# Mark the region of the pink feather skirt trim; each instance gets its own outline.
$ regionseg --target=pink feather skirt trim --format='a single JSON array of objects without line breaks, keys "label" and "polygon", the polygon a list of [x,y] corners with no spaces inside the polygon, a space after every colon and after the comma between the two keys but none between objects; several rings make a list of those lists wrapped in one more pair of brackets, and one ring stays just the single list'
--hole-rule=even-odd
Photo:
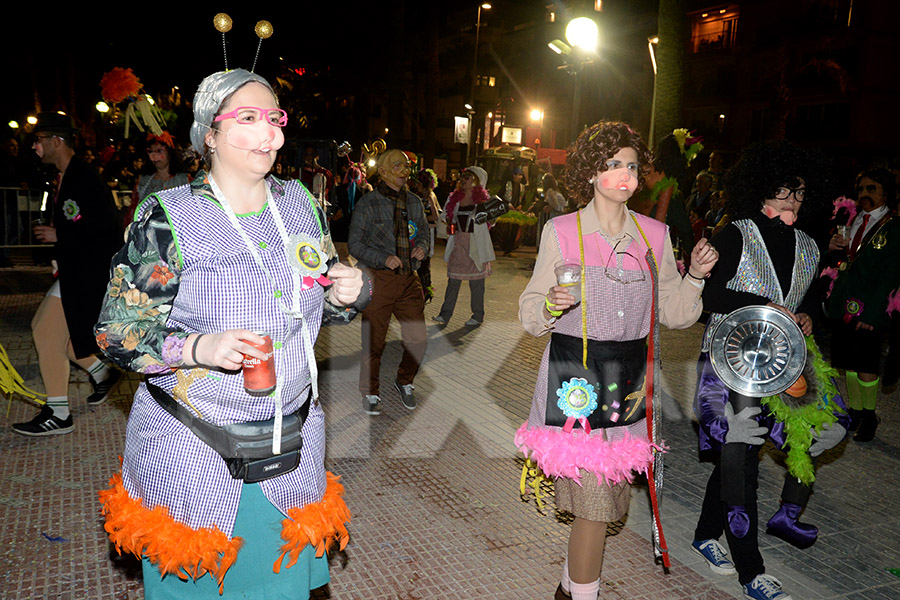
[{"label": "pink feather skirt trim", "polygon": [[627,430],[621,439],[607,441],[602,434],[586,435],[580,429],[566,434],[562,429],[550,427],[537,427],[530,429],[524,423],[516,433],[514,440],[517,447],[548,476],[570,478],[580,485],[579,468],[597,474],[599,484],[615,484],[625,481],[632,482],[635,473],[646,474],[654,452],[661,452],[666,449],[643,438],[632,436]]}]

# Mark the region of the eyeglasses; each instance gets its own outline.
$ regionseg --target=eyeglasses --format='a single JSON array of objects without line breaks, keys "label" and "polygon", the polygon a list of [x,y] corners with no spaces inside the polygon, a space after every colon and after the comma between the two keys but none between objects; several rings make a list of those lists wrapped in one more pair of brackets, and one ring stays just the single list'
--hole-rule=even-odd
[{"label": "eyeglasses", "polygon": [[40,142],[44,140],[45,139],[49,139],[55,137],[59,137],[55,135],[49,135],[35,134],[35,137],[36,141]]},{"label": "eyeglasses", "polygon": [[874,184],[868,184],[864,186],[861,185],[856,188],[857,193],[861,193],[864,191],[871,193],[876,193],[878,185]]},{"label": "eyeglasses", "polygon": [[799,202],[803,202],[805,197],[805,187],[791,188],[782,186],[775,189],[774,199],[784,200],[788,199],[793,194],[796,201]]},{"label": "eyeglasses", "polygon": [[277,108],[273,109],[265,109],[257,107],[239,107],[234,110],[226,114],[222,114],[214,119],[215,123],[226,119],[233,118],[240,124],[245,125],[252,125],[262,120],[266,121],[270,125],[277,127],[282,127],[286,126],[288,118],[285,110]]},{"label": "eyeglasses", "polygon": [[[618,283],[626,284],[642,282],[646,280],[646,276],[639,260],[634,255],[627,251],[634,239],[631,235],[626,233],[624,238],[617,241],[609,255],[604,266],[604,275],[609,279]],[[616,264],[611,267],[611,261],[615,255]],[[620,246],[627,250],[619,250]]]},{"label": "eyeglasses", "polygon": [[467,179],[473,179],[474,175],[470,172],[465,172],[460,175],[460,180]]}]

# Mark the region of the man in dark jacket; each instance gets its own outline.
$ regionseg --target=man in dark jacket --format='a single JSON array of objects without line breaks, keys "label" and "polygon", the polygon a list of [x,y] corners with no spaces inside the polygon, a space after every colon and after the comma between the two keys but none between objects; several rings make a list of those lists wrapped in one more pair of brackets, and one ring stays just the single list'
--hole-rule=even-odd
[{"label": "man in dark jacket", "polygon": [[110,191],[93,168],[74,157],[74,137],[77,131],[69,117],[55,113],[40,113],[33,131],[35,139],[32,147],[43,163],[54,166],[59,170],[58,185],[53,203],[52,223],[36,225],[33,233],[38,241],[55,244],[55,257],[58,269],[56,281],[38,309],[31,323],[41,374],[48,399],[38,415],[28,422],[14,424],[13,429],[22,435],[43,436],[70,433],[74,428],[68,400],[69,361],[88,371],[94,392],[86,398],[89,405],[101,404],[121,375],[95,356],[99,349],[93,330],[110,276],[109,267],[111,257],[122,245],[122,231],[117,222],[115,205]]},{"label": "man in dark jacket", "polygon": [[360,200],[352,214],[348,246],[351,255],[357,259],[360,267],[366,269],[371,279],[373,292],[371,302],[362,314],[362,351],[359,385],[364,411],[371,415],[380,415],[380,363],[392,314],[400,323],[404,351],[394,385],[405,408],[411,410],[417,407],[413,383],[427,348],[427,336],[424,318],[424,292],[416,272],[421,262],[429,254],[430,236],[421,198],[407,190],[406,183],[410,173],[410,161],[402,150],[388,150],[378,157],[379,186]]}]

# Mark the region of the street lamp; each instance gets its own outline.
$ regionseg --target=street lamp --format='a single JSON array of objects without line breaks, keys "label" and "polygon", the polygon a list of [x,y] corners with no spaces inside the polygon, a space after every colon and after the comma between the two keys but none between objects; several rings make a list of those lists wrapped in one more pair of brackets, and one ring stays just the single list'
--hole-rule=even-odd
[{"label": "street lamp", "polygon": [[543,129],[544,113],[543,109],[539,108],[533,108],[530,113],[530,117],[532,121],[539,122],[539,139],[542,146],[543,142]]},{"label": "street lamp", "polygon": [[[470,113],[470,129],[469,134],[470,138],[470,142],[468,146],[468,154],[472,156],[474,149],[473,126],[474,122],[472,118],[474,111],[473,107],[475,102],[474,97],[476,83],[478,75],[477,70],[480,35],[481,14],[482,10],[490,10],[493,6],[489,3],[486,2],[479,4],[477,11],[475,44],[473,69],[469,103],[465,106]],[[467,163],[471,164],[471,156],[467,159]]]},{"label": "street lamp", "polygon": [[597,54],[599,35],[598,26],[593,20],[586,17],[579,17],[572,20],[566,28],[566,39],[572,47],[565,53],[564,48],[560,47],[564,54],[574,59],[572,68],[575,78],[572,118],[572,140],[576,139],[579,131],[582,75],[581,75],[584,65],[592,61],[592,56]]},{"label": "street lamp", "polygon": [[656,108],[656,87],[657,65],[655,54],[654,46],[659,43],[659,37],[655,35],[648,37],[648,47],[654,74],[653,83],[653,89],[651,107],[651,113],[649,137],[649,147],[653,149],[654,145],[655,112]]}]

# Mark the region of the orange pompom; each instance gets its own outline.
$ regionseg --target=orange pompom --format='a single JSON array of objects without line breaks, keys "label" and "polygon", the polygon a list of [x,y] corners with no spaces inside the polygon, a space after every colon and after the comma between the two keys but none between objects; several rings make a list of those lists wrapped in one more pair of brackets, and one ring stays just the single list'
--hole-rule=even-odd
[{"label": "orange pompom", "polygon": [[785,392],[790,396],[795,398],[799,398],[803,397],[806,393],[808,388],[807,383],[805,378],[802,374]]}]

